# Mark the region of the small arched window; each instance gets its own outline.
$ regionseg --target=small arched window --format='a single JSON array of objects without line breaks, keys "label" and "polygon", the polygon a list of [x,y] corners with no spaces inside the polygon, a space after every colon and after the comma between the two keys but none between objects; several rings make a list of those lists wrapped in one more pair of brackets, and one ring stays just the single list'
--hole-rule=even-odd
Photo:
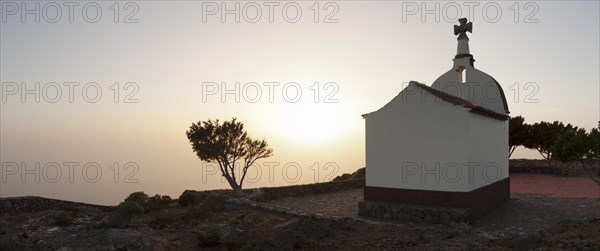
[{"label": "small arched window", "polygon": [[458,67],[456,71],[457,71],[457,82],[459,83],[463,83],[467,82],[466,75],[467,69],[463,66],[462,65]]}]

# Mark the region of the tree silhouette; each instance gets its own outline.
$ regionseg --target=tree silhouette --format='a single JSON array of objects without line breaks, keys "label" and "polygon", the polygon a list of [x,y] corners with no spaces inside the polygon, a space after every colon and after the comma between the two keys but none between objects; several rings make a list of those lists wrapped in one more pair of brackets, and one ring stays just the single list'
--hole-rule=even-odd
[{"label": "tree silhouette", "polygon": [[[224,176],[234,191],[234,196],[243,196],[242,188],[244,179],[248,170],[258,159],[265,158],[272,156],[273,152],[265,140],[255,140],[250,138],[247,134],[242,123],[233,118],[231,121],[224,121],[222,124],[217,120],[200,121],[192,124],[186,134],[187,137],[192,146],[193,150],[201,160],[214,163],[218,163],[222,176]],[[242,173],[239,179],[236,176],[236,172],[241,169]]]},{"label": "tree silhouette", "polygon": [[557,138],[556,142],[552,145],[552,150],[554,153],[553,157],[561,161],[562,162],[566,162],[576,160],[580,160],[589,153],[590,149],[589,139],[588,135],[584,129],[576,129],[567,130]]},{"label": "tree silhouette", "polygon": [[530,132],[529,125],[524,123],[524,118],[522,116],[518,116],[514,117],[511,117],[509,121],[509,158],[518,146],[523,145],[527,142]]},{"label": "tree silhouette", "polygon": [[542,121],[532,125],[524,123],[524,118],[520,116],[510,118],[509,125],[509,158],[516,148],[520,145],[530,149],[535,149],[547,160],[555,159],[564,162],[587,159],[600,159],[600,120],[598,123],[598,128],[593,128],[588,134],[585,129],[569,124],[565,125],[561,122],[557,121],[551,122]]},{"label": "tree silhouette", "polygon": [[588,136],[589,140],[589,144],[590,150],[589,148],[588,158],[600,159],[600,120],[598,123],[598,128],[593,128],[590,132]]},{"label": "tree silhouette", "polygon": [[560,136],[566,133],[573,133],[578,131],[578,127],[568,124],[565,126],[562,122],[556,121],[551,123],[543,121],[531,125],[530,136],[524,145],[525,147],[535,149],[546,159],[549,160],[553,158],[553,154],[558,149],[554,146]]}]

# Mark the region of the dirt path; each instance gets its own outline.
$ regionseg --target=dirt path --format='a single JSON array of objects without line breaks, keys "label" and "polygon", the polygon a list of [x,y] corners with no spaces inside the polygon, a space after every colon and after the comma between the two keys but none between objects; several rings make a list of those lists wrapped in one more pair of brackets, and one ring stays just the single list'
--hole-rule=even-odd
[{"label": "dirt path", "polygon": [[600,186],[590,178],[586,177],[564,177],[545,174],[536,174],[520,173],[518,174],[511,174],[511,193],[538,194],[546,195],[559,198],[600,198]]},{"label": "dirt path", "polygon": [[[511,177],[511,199],[503,205],[474,225],[481,230],[488,231],[499,237],[515,233],[522,234],[535,232],[548,227],[562,220],[584,220],[594,218],[600,218],[600,187],[595,182],[588,178],[568,178],[542,174],[519,174]],[[350,189],[333,193],[284,198],[270,202],[275,205],[292,208],[309,213],[317,213],[332,216],[343,216],[355,218],[360,218],[357,214],[357,204],[363,197],[363,189]]]}]

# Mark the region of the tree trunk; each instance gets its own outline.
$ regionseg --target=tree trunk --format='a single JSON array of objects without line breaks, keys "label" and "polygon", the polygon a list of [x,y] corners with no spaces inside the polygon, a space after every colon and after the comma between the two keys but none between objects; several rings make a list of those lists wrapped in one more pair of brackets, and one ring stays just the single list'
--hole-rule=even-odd
[{"label": "tree trunk", "polygon": [[244,195],[242,189],[236,182],[232,177],[226,174],[224,176],[232,188],[234,193],[234,196],[237,197],[243,197]]},{"label": "tree trunk", "polygon": [[238,186],[238,187],[233,189],[234,191],[234,197],[244,197],[244,194],[242,188]]}]

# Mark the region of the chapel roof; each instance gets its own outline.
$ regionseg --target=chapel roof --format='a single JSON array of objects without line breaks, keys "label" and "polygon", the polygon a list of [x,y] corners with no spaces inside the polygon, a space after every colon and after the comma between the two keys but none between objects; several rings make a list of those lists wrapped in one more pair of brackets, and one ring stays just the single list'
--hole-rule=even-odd
[{"label": "chapel roof", "polygon": [[488,75],[494,82],[495,83],[497,88],[499,89],[499,93],[500,93],[504,109],[507,114],[510,113],[508,106],[508,104],[503,90],[501,86],[493,77]]},{"label": "chapel roof", "polygon": [[[466,33],[472,32],[473,26],[471,22],[467,22],[466,18],[459,19],[460,25],[454,25],[454,34],[459,35],[457,39],[457,50],[456,55],[453,60],[453,67],[447,72],[438,77],[430,87],[442,91],[447,92],[457,87],[463,90],[458,95],[450,93],[461,98],[466,98],[474,104],[494,111],[498,113],[503,113],[508,114],[510,113],[504,92],[498,81],[488,74],[474,67],[474,58],[469,49],[469,39]],[[497,91],[500,98],[495,98],[491,99],[488,95],[490,90]],[[462,76],[458,76],[466,70],[469,70]],[[473,95],[468,97],[464,95]]]},{"label": "chapel roof", "polygon": [[[434,82],[431,87],[412,80],[409,84],[422,89],[447,103],[468,108],[470,112],[476,113],[484,116],[500,120],[507,120],[509,111],[507,101],[503,90],[500,84],[492,77],[488,74],[475,68],[473,64],[474,60],[469,48],[469,39],[466,33],[472,31],[472,22],[467,22],[466,18],[459,19],[460,25],[454,25],[454,34],[459,35],[457,39],[458,43],[457,49],[457,53],[454,59],[454,67],[439,77]],[[462,84],[459,88],[468,87],[478,94],[474,98],[451,94],[447,92],[454,89],[447,87],[458,83]],[[494,87],[499,92],[500,100],[491,100],[483,95],[488,91],[487,87]],[[475,80],[467,81],[461,77],[457,82],[457,77],[462,71],[468,69],[467,75],[471,74]],[[370,113],[362,114],[363,118],[378,111],[378,110]]]},{"label": "chapel roof", "polygon": [[[433,88],[421,83],[414,81],[410,81],[409,86],[412,85],[421,89],[446,102],[447,103],[467,108],[471,112],[484,116],[500,120],[506,120],[510,117],[508,115],[499,113],[483,107],[475,105],[468,101],[459,97],[455,96],[449,94]],[[379,110],[361,115],[364,119],[368,115],[375,113]]]},{"label": "chapel roof", "polygon": [[449,94],[420,83],[414,81],[409,82],[416,86],[421,88],[435,96],[449,103],[456,105],[462,106],[466,108],[470,108],[470,111],[478,114],[497,119],[502,120],[506,120],[510,117],[505,114],[498,113],[489,109],[479,106],[475,105],[470,102],[466,100]]}]

